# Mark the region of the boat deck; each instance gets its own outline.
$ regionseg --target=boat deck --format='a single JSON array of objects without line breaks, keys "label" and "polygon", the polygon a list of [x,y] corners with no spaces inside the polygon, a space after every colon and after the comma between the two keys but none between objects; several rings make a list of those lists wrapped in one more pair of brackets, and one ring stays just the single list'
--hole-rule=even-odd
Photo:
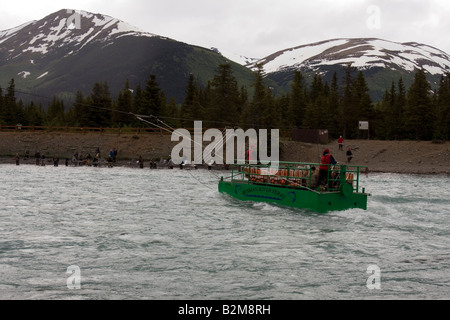
[{"label": "boat deck", "polygon": [[276,167],[257,165],[235,165],[232,169],[232,176],[226,180],[222,178],[219,184],[219,191],[230,195],[241,200],[279,203],[288,206],[302,208],[308,208],[320,212],[326,212],[336,210],[343,210],[355,208],[367,209],[367,192],[360,185],[360,176],[367,171],[366,167],[356,166],[330,166],[328,172],[319,180],[319,169],[320,165],[303,163],[281,163]]}]

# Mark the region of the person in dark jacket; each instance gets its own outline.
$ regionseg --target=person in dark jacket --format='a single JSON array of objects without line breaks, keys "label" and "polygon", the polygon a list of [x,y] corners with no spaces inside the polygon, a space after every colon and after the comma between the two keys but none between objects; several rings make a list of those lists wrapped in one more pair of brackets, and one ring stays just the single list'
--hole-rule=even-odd
[{"label": "person in dark jacket", "polygon": [[347,160],[349,164],[353,158],[353,155],[352,150],[350,147],[347,151]]},{"label": "person in dark jacket", "polygon": [[38,150],[35,154],[36,165],[39,166],[40,164],[41,159],[41,155],[39,151]]}]

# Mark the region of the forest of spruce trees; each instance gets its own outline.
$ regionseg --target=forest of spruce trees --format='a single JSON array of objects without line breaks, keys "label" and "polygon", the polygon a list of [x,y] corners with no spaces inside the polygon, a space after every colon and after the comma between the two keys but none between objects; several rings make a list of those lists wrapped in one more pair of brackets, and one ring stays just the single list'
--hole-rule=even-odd
[{"label": "forest of spruce trees", "polygon": [[376,139],[389,139],[432,140],[439,141],[448,140],[450,132],[450,73],[442,77],[438,89],[433,92],[424,70],[417,70],[413,84],[406,89],[401,78],[389,88],[387,88],[382,101],[374,103],[370,98],[368,86],[362,72],[347,66],[344,79],[338,79],[335,73],[331,83],[326,83],[320,75],[315,75],[311,84],[307,84],[304,75],[299,71],[295,72],[290,91],[275,97],[273,88],[265,84],[263,69],[260,67],[255,73],[254,83],[251,88],[239,87],[229,64],[218,65],[214,78],[210,80],[206,86],[200,87],[192,74],[186,81],[185,98],[183,104],[177,104],[174,99],[166,97],[154,76],[150,76],[145,85],[130,89],[128,79],[114,101],[111,96],[107,83],[95,83],[90,94],[85,97],[81,91],[77,93],[75,101],[69,106],[56,97],[47,105],[30,102],[26,104],[16,97],[17,92],[12,78],[7,89],[0,88],[0,125],[6,125],[69,127],[91,127],[95,128],[122,127],[142,127],[147,125],[136,119],[132,114],[156,116],[174,128],[193,128],[193,120],[203,120],[204,127],[215,128],[234,127],[276,129],[287,130],[295,128],[329,129],[330,139],[342,135],[348,139],[358,138],[359,134],[358,121],[370,121],[370,137]]}]

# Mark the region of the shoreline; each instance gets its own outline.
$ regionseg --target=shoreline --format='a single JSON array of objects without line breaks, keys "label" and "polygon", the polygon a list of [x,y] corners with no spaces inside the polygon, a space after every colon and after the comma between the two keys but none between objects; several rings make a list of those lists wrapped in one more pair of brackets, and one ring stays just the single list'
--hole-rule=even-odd
[{"label": "shoreline", "polygon": [[[20,165],[26,164],[23,160],[28,150],[30,158],[28,162],[35,165],[34,153],[39,150],[51,162],[47,164],[53,166],[51,159],[58,156],[61,160],[58,166],[65,166],[65,158],[71,160],[73,155],[78,152],[84,155],[93,154],[98,147],[101,151],[103,160],[109,155],[109,150],[115,148],[119,151],[117,167],[136,166],[131,161],[138,159],[141,154],[145,161],[145,168],[149,168],[151,159],[158,163],[160,159],[167,159],[171,153],[171,151],[179,142],[171,142],[171,135],[113,135],[94,133],[89,134],[69,133],[60,133],[0,132],[0,164],[11,164],[15,166],[14,155],[18,153],[21,159]],[[350,164],[351,165],[368,167],[370,173],[388,173],[434,175],[450,175],[450,142],[438,144],[425,141],[394,141],[352,140],[344,141],[344,149],[340,151],[336,140],[326,145],[321,145],[298,142],[283,139],[280,143],[280,160],[288,162],[319,163],[324,149],[328,148],[339,164],[347,164],[346,150],[352,147],[354,158]],[[214,170],[219,169],[215,165]]]},{"label": "shoreline", "polygon": [[[442,170],[428,170],[413,168],[402,170],[385,170],[381,168],[368,168],[367,174],[387,174],[410,175],[433,176],[450,176],[450,171]],[[174,171],[181,170],[179,166],[175,166],[171,169],[168,166],[157,164],[157,168],[150,168],[150,160],[146,160],[144,163],[144,168],[140,168],[136,160],[118,160],[113,166],[113,168],[127,168],[143,170],[176,170]],[[30,167],[32,166],[43,167],[40,165],[36,165],[35,160],[31,158],[27,160],[21,158],[18,166],[14,159],[10,157],[0,156],[0,166],[10,166],[17,167],[26,166]],[[220,171],[220,172],[231,171],[230,169],[226,169],[224,165],[213,165],[211,170],[209,170],[207,165],[199,165],[196,169],[188,167],[183,170],[188,171],[211,171],[215,172]],[[67,167],[65,163],[65,159],[61,159],[57,167],[80,168],[94,168],[94,165],[80,165],[76,166],[70,163],[70,159]],[[100,169],[110,169],[107,163],[104,159],[97,168]],[[55,167],[52,159],[47,159],[44,167]],[[338,165],[342,163],[338,163]]]}]

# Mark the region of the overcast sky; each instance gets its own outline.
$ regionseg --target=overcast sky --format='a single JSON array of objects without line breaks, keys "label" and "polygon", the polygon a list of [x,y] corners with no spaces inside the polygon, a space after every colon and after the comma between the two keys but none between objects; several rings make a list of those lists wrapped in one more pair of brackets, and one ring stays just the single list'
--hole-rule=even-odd
[{"label": "overcast sky", "polygon": [[96,0],[23,1],[5,1],[0,6],[0,30],[12,28],[29,21],[42,19],[47,15],[62,9],[74,9],[105,14],[124,21],[143,30],[180,41],[209,48],[214,47],[229,53],[237,53],[250,57],[261,58],[280,50],[301,45],[335,38],[360,37],[374,37],[399,42],[419,42],[433,46],[450,54],[450,1],[446,0],[258,0]]}]

